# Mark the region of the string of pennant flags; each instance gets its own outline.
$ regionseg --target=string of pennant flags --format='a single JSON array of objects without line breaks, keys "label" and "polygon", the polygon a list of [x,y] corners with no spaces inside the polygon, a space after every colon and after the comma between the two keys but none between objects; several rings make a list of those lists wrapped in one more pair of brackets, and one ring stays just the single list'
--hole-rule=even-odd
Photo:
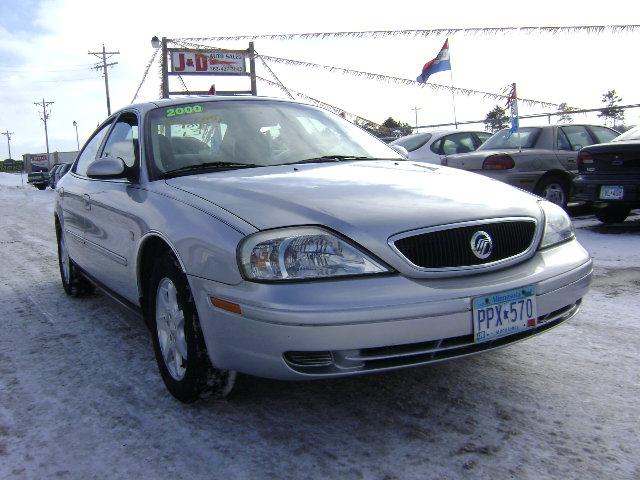
[{"label": "string of pennant flags", "polygon": [[420,29],[380,30],[291,33],[263,34],[199,37],[192,37],[181,39],[187,41],[213,41],[254,40],[260,39],[269,40],[321,39],[338,38],[356,38],[369,39],[402,37],[406,38],[449,37],[456,35],[473,36],[482,35],[486,36],[517,33],[528,34],[549,34],[554,35],[568,33],[581,33],[594,34],[635,32],[640,31],[640,25],[634,24],[615,24],[611,25],[579,25],[557,26],[523,26],[489,27],[448,28]]},{"label": "string of pennant flags", "polygon": [[[427,87],[435,91],[447,91],[456,95],[469,96],[479,96],[485,99],[508,101],[508,94],[490,92],[435,83],[426,81],[427,76],[423,82],[420,78],[415,80],[335,66],[262,54],[258,56],[262,61],[266,68],[271,69],[265,61],[310,69],[322,70],[330,72],[364,78],[390,84],[409,86]],[[210,39],[180,38],[182,39],[172,39],[173,43],[184,48],[197,48],[213,50],[222,49],[209,45],[198,43],[198,41],[216,40]],[[539,106],[549,108],[556,108],[560,104],[552,102],[524,98],[519,100],[524,104],[530,106]],[[439,69],[430,73],[430,74],[445,70]],[[446,43],[448,51],[448,40]]]}]

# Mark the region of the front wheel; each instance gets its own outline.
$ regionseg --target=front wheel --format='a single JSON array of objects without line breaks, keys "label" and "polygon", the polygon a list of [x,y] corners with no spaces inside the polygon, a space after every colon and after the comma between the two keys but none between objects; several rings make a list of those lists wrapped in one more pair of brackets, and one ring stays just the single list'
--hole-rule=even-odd
[{"label": "front wheel", "polygon": [[541,180],[536,187],[535,192],[536,194],[557,205],[563,208],[566,208],[568,202],[569,192],[569,187],[567,181],[560,177],[552,175]]},{"label": "front wheel", "polygon": [[602,208],[596,209],[595,214],[596,218],[602,222],[606,224],[611,223],[617,223],[624,222],[628,216],[632,208],[619,205],[615,205],[609,204]]},{"label": "front wheel", "polygon": [[225,396],[231,391],[235,378],[235,373],[214,368],[209,359],[193,298],[190,291],[186,277],[172,255],[166,254],[156,264],[152,272],[149,284],[148,300],[148,312],[153,340],[154,352],[161,376],[169,392],[181,402],[190,403],[207,394],[214,394]]},{"label": "front wheel", "polygon": [[65,238],[60,228],[59,226],[56,229],[58,253],[58,261],[62,285],[66,294],[70,296],[81,296],[93,292],[93,285],[87,280],[82,275],[69,255]]},{"label": "front wheel", "polygon": [[35,187],[40,190],[45,190],[46,186],[47,185],[41,184],[36,184]]}]

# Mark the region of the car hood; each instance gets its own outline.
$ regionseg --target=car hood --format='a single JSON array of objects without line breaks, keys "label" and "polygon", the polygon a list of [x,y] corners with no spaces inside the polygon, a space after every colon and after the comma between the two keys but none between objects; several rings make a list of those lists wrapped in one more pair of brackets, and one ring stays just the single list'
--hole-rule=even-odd
[{"label": "car hood", "polygon": [[512,216],[527,216],[539,219],[541,214],[535,198],[529,194],[497,181],[479,175],[439,166],[420,164],[408,161],[368,161],[358,162],[310,164],[254,168],[179,177],[166,180],[167,184],[190,195],[194,195],[225,209],[261,230],[293,225],[322,225],[338,231],[373,250],[388,249],[387,239],[395,234],[420,228],[478,219]]}]

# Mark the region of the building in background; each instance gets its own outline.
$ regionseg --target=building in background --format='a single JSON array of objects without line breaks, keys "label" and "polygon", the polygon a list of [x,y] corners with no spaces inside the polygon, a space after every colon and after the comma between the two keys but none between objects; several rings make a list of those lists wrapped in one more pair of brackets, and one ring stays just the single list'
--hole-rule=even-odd
[{"label": "building in background", "polygon": [[79,151],[59,152],[55,151],[50,154],[50,158],[48,161],[46,153],[30,154],[23,154],[23,159],[25,172],[30,173],[36,171],[43,171],[45,168],[47,172],[55,163],[72,163],[76,158]]}]

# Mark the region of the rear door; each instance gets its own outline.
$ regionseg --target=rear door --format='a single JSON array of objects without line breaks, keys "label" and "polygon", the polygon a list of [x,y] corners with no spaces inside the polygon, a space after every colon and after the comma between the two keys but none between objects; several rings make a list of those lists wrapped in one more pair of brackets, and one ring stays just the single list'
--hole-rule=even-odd
[{"label": "rear door", "polygon": [[579,150],[584,147],[595,143],[590,133],[585,126],[579,125],[565,125],[557,128],[557,148],[556,153],[559,161],[565,169],[573,173],[577,173],[577,165],[576,161]]}]

